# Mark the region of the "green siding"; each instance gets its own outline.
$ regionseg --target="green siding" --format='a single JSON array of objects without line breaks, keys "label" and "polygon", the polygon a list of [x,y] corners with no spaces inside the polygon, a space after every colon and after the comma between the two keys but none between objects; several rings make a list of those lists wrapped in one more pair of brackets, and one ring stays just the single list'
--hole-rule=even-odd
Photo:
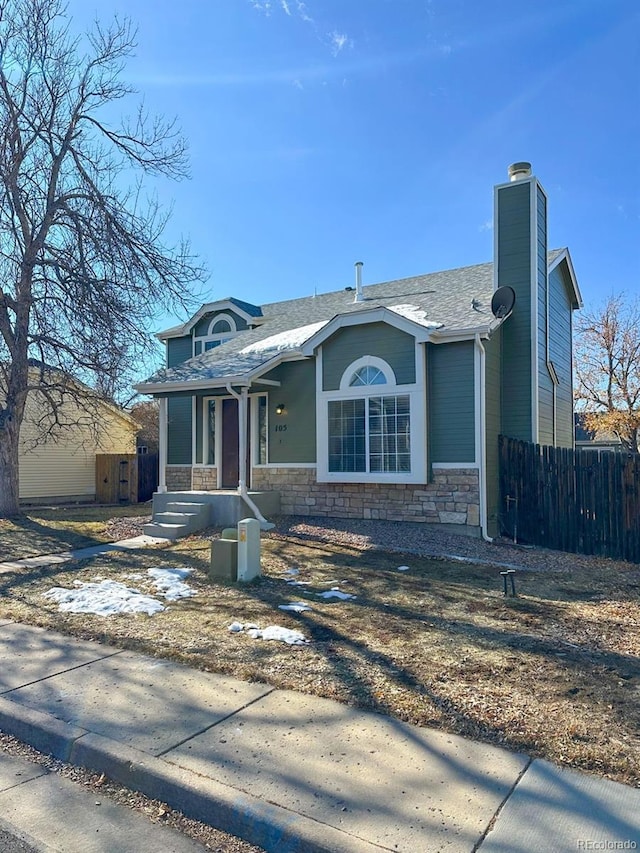
[{"label": "green siding", "polygon": [[191,358],[193,353],[192,346],[192,340],[190,336],[175,338],[171,338],[167,340],[167,367],[171,368]]},{"label": "green siding", "polygon": [[[279,388],[267,387],[268,395],[269,462],[273,464],[284,463],[316,463],[316,431],[315,360],[309,360],[284,363],[268,373],[265,378],[282,382]],[[284,415],[277,415],[275,411],[278,404],[284,404],[285,410]]]},{"label": "green siding", "polygon": [[212,320],[219,314],[222,314],[232,318],[235,322],[237,331],[246,330],[248,327],[246,321],[238,314],[231,310],[223,310],[225,311],[212,312],[205,315],[200,319],[193,329],[193,336],[198,337],[204,336],[208,334],[208,330]]},{"label": "green siding", "polygon": [[543,444],[553,444],[553,383],[547,367],[546,325],[547,321],[547,253],[546,200],[542,191],[538,187],[537,200],[537,233],[537,306],[538,328],[538,363],[537,367],[538,375],[538,443]]},{"label": "green siding", "polygon": [[369,324],[349,327],[338,330],[323,346],[323,390],[335,390],[339,388],[342,376],[347,367],[358,358],[368,355],[383,359],[393,368],[398,384],[415,384],[415,339],[410,335],[385,323],[378,322]]},{"label": "green siding", "polygon": [[168,396],[168,437],[167,458],[168,464],[190,465],[192,461],[192,396],[184,396],[176,397]]},{"label": "green siding", "polygon": [[531,381],[532,372],[531,355],[531,245],[530,196],[532,185],[531,181],[521,181],[497,188],[497,243],[498,286],[510,285],[516,293],[516,303],[513,313],[503,326],[502,345],[502,359],[503,367],[501,381],[502,428],[505,435],[524,440],[532,440]]},{"label": "green siding", "polygon": [[557,432],[556,445],[562,447],[573,447],[573,427],[572,332],[572,304],[569,277],[564,268],[564,264],[561,264],[553,270],[550,279],[550,355],[559,377],[559,384],[556,394],[557,413],[556,418]]},{"label": "green siding", "polygon": [[430,461],[434,463],[464,462],[475,462],[475,405],[474,382],[474,343],[465,341],[448,344],[428,345],[427,358],[427,367],[429,374],[429,398],[428,405]]},{"label": "green siding", "polygon": [[499,464],[498,439],[501,429],[501,386],[500,375],[501,331],[499,328],[491,339],[483,342],[485,350],[485,413],[486,435],[486,476],[487,498],[487,517],[488,535],[493,536],[498,535],[499,488]]}]

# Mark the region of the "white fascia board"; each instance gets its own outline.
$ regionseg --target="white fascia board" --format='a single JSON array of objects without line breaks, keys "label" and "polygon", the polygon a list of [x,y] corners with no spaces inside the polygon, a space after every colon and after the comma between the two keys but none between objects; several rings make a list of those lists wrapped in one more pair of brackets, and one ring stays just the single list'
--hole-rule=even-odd
[{"label": "white fascia board", "polygon": [[564,249],[548,267],[548,274],[550,274],[561,262],[566,261],[572,287],[574,299],[579,309],[582,308],[584,304],[578,284],[570,254],[568,249]]},{"label": "white fascia board", "polygon": [[[253,381],[258,381],[262,375],[285,361],[307,360],[297,354],[281,352],[255,369],[243,375],[219,377],[207,380],[184,380],[172,382],[140,383],[132,387],[140,393],[156,394],[172,393],[178,391],[185,392],[218,388],[225,388],[229,384],[249,387]],[[269,380],[265,384],[276,384],[275,381]]]},{"label": "white fascia board", "polygon": [[304,356],[311,356],[316,348],[339,329],[352,326],[369,324],[377,322],[382,322],[399,329],[411,335],[419,342],[424,342],[428,340],[433,330],[425,327],[408,319],[397,313],[382,306],[351,313],[339,314],[332,318],[327,324],[304,343],[300,349]]},{"label": "white fascia board", "polygon": [[436,344],[447,343],[461,341],[474,341],[476,334],[485,339],[490,337],[492,333],[504,321],[500,320],[491,323],[476,327],[463,329],[441,330],[432,331],[429,337],[430,342]]},{"label": "white fascia board", "polygon": [[225,299],[219,301],[205,304],[188,320],[180,326],[176,326],[156,334],[155,337],[161,340],[174,337],[180,337],[188,334],[191,330],[204,315],[216,311],[232,311],[243,318],[249,325],[258,325],[262,322],[264,318],[256,317],[245,312],[229,299]]},{"label": "white fascia board", "polygon": [[251,380],[246,376],[233,377],[235,376],[207,380],[170,382],[142,383],[133,386],[139,393],[150,394],[158,394],[162,395],[177,392],[194,392],[200,390],[205,390],[219,388],[225,388],[227,384],[244,386],[248,386]]}]

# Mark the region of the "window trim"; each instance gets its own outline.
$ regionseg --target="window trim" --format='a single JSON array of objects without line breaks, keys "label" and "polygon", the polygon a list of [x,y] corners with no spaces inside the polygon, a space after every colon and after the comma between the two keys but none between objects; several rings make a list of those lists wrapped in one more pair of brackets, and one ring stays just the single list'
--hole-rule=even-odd
[{"label": "window trim", "polygon": [[[221,313],[213,316],[208,326],[206,335],[192,337],[192,356],[201,355],[206,351],[205,347],[207,342],[214,342],[223,343],[239,334],[235,318],[231,315],[226,313]],[[212,329],[221,320],[227,321],[231,329],[227,332],[213,334]],[[200,344],[200,352],[196,353],[197,344]]]},{"label": "window trim", "polygon": [[[390,365],[385,361],[379,357],[366,355],[358,359],[348,366],[341,377],[340,386],[340,390],[347,390],[353,393],[354,389],[359,389],[382,388],[397,385],[395,373]],[[350,385],[353,375],[364,367],[370,367],[377,368],[385,377],[387,383],[374,385],[362,385],[354,386]]]},{"label": "window trim", "polygon": [[[250,417],[251,439],[251,464],[253,468],[266,468],[269,464],[269,396],[268,392],[257,392],[259,393],[248,394],[250,398],[255,401],[255,405],[252,401],[250,408],[251,412]],[[259,420],[258,416],[259,412],[259,398],[264,398],[265,402],[266,426],[265,463],[259,462]]]},{"label": "window trim", "polygon": [[[423,484],[427,482],[426,420],[424,349],[417,341],[415,350],[416,366],[416,382],[411,384],[398,384],[393,370],[387,362],[375,356],[362,356],[348,365],[342,375],[339,388],[327,391],[319,390],[317,394],[317,481],[329,483],[418,483]],[[335,472],[329,470],[329,402],[350,399],[361,399],[366,397],[403,396],[409,396],[411,464],[411,472]],[[348,385],[354,372],[363,366],[374,366],[381,370],[388,379],[393,379],[385,385],[353,386]],[[317,352],[317,376],[322,378],[322,347]]]},{"label": "window trim", "polygon": [[[212,469],[218,469],[222,450],[221,441],[221,405],[217,402],[223,398],[216,396],[207,396],[202,398],[202,410],[201,414],[202,422],[202,462],[197,466]],[[208,414],[209,404],[212,400],[215,404],[214,409],[214,430],[215,430],[213,451],[214,463],[208,463],[209,449],[209,423]]]}]

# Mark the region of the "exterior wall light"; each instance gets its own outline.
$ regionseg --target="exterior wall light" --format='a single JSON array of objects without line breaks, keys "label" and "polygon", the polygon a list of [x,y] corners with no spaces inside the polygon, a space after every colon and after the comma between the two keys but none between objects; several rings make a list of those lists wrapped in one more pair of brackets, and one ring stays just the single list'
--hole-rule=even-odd
[{"label": "exterior wall light", "polygon": [[276,415],[283,415],[285,411],[285,406],[282,402],[276,405],[275,411]]}]

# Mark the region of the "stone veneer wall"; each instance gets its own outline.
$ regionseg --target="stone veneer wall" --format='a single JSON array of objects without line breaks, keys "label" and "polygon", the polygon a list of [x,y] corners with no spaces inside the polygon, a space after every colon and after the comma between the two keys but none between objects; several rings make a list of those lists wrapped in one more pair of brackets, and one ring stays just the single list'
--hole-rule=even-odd
[{"label": "stone veneer wall", "polygon": [[213,468],[198,467],[194,467],[193,472],[193,489],[199,491],[209,491],[217,489],[217,469]]},{"label": "stone veneer wall", "polygon": [[173,465],[166,467],[166,483],[168,491],[182,491],[186,490],[207,491],[215,490],[217,487],[217,469],[213,468],[197,467],[193,467],[193,475],[191,466],[183,466]]},{"label": "stone veneer wall", "polygon": [[252,488],[258,490],[279,490],[281,497],[282,514],[372,519],[464,525],[479,528],[479,473],[477,469],[434,469],[434,482],[426,484],[381,484],[369,483],[355,484],[317,483],[315,468],[253,468]]},{"label": "stone veneer wall", "polygon": [[170,491],[180,491],[191,490],[191,466],[184,466],[172,465],[166,467],[165,472],[167,489]]}]

